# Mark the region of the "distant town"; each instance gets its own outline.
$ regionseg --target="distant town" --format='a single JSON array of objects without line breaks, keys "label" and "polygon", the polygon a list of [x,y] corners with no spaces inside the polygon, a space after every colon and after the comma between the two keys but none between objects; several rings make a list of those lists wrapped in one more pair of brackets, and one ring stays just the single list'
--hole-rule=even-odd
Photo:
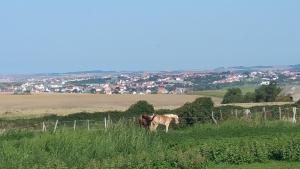
[{"label": "distant town", "polygon": [[31,75],[0,75],[0,92],[20,94],[41,93],[82,93],[105,94],[109,95],[114,94],[183,94],[188,92],[200,90],[219,89],[226,87],[249,85],[253,85],[257,86],[262,85],[267,85],[272,81],[277,81],[280,85],[289,84],[298,84],[300,81],[300,65],[293,65],[291,66],[268,66],[246,67],[241,67],[221,68],[205,71],[196,70],[190,71],[174,71],[146,72],[142,71],[138,72],[129,72],[99,71],[76,72],[68,73],[37,74]]}]

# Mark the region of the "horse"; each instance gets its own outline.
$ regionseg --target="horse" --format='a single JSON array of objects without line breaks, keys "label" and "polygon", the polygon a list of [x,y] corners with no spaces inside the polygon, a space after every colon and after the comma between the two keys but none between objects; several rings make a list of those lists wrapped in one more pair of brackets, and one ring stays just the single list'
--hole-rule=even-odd
[{"label": "horse", "polygon": [[153,116],[148,115],[146,113],[142,114],[141,116],[139,116],[138,120],[140,127],[149,128],[149,127],[151,123],[151,121],[152,121],[154,116],[152,115]]},{"label": "horse", "polygon": [[166,129],[166,134],[168,131],[168,130],[170,123],[174,120],[176,124],[179,124],[179,117],[177,115],[173,114],[165,114],[163,115],[154,115],[150,116],[152,119],[150,126],[150,131],[156,131],[156,127],[157,128],[159,124],[164,125],[165,125]]}]

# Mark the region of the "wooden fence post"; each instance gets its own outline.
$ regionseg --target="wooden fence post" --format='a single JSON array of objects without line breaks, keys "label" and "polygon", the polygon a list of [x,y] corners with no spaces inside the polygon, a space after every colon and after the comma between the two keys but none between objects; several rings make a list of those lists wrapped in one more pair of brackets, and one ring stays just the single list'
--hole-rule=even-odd
[{"label": "wooden fence post", "polygon": [[279,120],[283,119],[282,118],[282,111],[280,106],[279,108]]},{"label": "wooden fence post", "polygon": [[46,126],[44,121],[43,120],[42,127],[42,131],[45,132],[46,132]]},{"label": "wooden fence post", "polygon": [[250,114],[251,116],[251,110],[249,109],[245,109],[246,120],[247,119],[251,119]]},{"label": "wooden fence post", "polygon": [[238,114],[237,116],[238,112],[236,108],[235,111],[235,117],[238,118]]},{"label": "wooden fence post", "polygon": [[107,129],[107,121],[105,116],[104,118],[105,128],[105,132]]},{"label": "wooden fence post", "polygon": [[216,119],[214,117],[214,112],[212,110],[212,119],[215,124],[218,124]]},{"label": "wooden fence post", "polygon": [[221,108],[220,111],[220,120],[223,120],[223,116]]},{"label": "wooden fence post", "polygon": [[89,120],[87,120],[88,130],[89,132],[90,129]]},{"label": "wooden fence post", "polygon": [[293,107],[293,114],[292,123],[294,123],[295,125],[296,121],[296,114],[297,108],[295,107]]},{"label": "wooden fence post", "polygon": [[54,126],[54,131],[53,132],[55,133],[57,128],[58,122],[58,120],[56,120],[55,127]]},{"label": "wooden fence post", "polygon": [[264,118],[265,122],[267,119],[266,113],[266,109],[267,108],[263,107]]},{"label": "wooden fence post", "polygon": [[74,120],[74,125],[73,128],[75,132],[76,129],[76,120]]},{"label": "wooden fence post", "polygon": [[107,129],[110,125],[111,119],[109,113],[108,115],[107,124]]}]

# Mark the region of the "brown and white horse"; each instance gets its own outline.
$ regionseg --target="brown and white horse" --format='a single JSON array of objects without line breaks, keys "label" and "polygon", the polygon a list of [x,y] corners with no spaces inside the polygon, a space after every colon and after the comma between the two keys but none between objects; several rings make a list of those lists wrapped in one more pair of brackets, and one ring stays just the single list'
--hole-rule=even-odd
[{"label": "brown and white horse", "polygon": [[151,116],[145,113],[143,114],[138,118],[138,122],[141,128],[142,127],[143,127],[147,129],[147,127],[148,129],[151,123],[151,121],[152,121],[154,116]]},{"label": "brown and white horse", "polygon": [[165,125],[166,129],[166,132],[167,134],[170,123],[174,120],[177,125],[179,122],[179,117],[177,115],[173,114],[165,114],[163,115],[152,115],[152,120],[150,126],[150,131],[156,131],[156,127],[157,128],[159,124],[164,125]]}]

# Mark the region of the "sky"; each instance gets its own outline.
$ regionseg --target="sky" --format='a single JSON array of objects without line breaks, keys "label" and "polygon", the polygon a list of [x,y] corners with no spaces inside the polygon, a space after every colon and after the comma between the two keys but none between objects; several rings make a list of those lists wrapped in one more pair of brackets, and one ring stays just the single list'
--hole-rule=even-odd
[{"label": "sky", "polygon": [[153,0],[149,1],[133,0],[110,0],[106,1],[96,0],[53,0],[49,1],[31,0],[10,0],[0,2],[0,74],[11,73],[42,73],[93,70],[113,70],[117,71],[126,70],[174,70],[207,69],[219,67],[240,66],[300,64],[300,0],[202,0]]}]

